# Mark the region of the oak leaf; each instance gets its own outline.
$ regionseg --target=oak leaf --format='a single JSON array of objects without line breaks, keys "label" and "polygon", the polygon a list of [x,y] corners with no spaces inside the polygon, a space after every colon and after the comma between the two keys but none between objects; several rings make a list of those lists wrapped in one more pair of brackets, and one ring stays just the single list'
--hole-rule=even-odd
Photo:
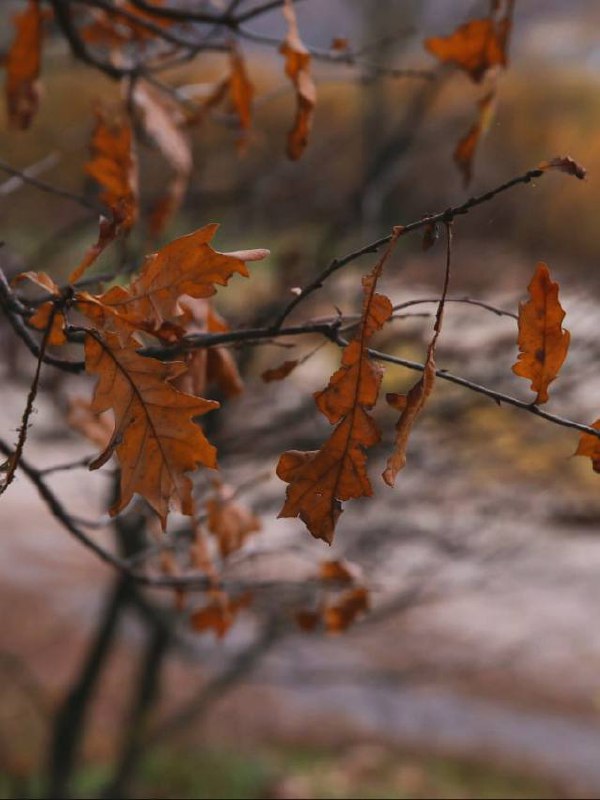
[{"label": "oak leaf", "polygon": [[230,64],[231,72],[228,83],[229,95],[233,108],[237,116],[241,130],[241,134],[238,140],[238,151],[243,152],[247,143],[247,138],[252,122],[252,105],[254,94],[254,88],[248,76],[244,57],[239,47],[233,45],[230,51]]},{"label": "oak leaf", "polygon": [[252,601],[252,595],[247,592],[236,598],[231,598],[223,592],[213,592],[214,598],[208,605],[193,612],[190,619],[193,629],[199,632],[213,631],[218,638],[223,638],[233,624],[239,611],[248,607]]},{"label": "oak leaf", "polygon": [[225,558],[242,547],[248,536],[261,530],[261,522],[247,507],[235,501],[235,490],[230,486],[217,482],[214,495],[206,501],[205,506],[207,513],[207,526],[212,535],[217,539],[221,556]]},{"label": "oak leaf", "polygon": [[549,269],[545,263],[539,262],[528,288],[531,300],[520,304],[518,323],[518,344],[520,351],[518,360],[512,368],[514,373],[531,381],[531,389],[537,393],[535,403],[540,404],[548,401],[548,385],[555,380],[568,352],[571,334],[561,326],[566,313],[561,307],[558,296],[559,284],[551,280]]},{"label": "oak leaf", "polygon": [[138,355],[133,346],[123,347],[116,335],[108,334],[103,339],[97,333],[87,333],[85,343],[86,370],[99,378],[94,394],[91,409],[96,415],[111,409],[116,420],[111,441],[89,468],[100,468],[115,452],[121,467],[120,497],[109,511],[113,516],[128,504],[136,492],[143,496],[158,514],[164,530],[169,510],[174,509],[190,515],[193,510],[190,479],[185,474],[200,465],[216,468],[216,452],[193,419],[218,407],[218,403],[178,392],[169,382],[185,368],[182,364],[166,364]]},{"label": "oak leaf", "polygon": [[135,329],[157,331],[165,320],[170,321],[177,320],[183,313],[179,303],[181,297],[186,294],[193,298],[207,298],[216,293],[216,285],[226,285],[234,274],[249,276],[245,261],[263,260],[270,252],[263,249],[221,253],[209,246],[219,226],[211,224],[192,233],[172,241],[156,253],[147,256],[140,274],[128,287],[114,286],[102,295],[95,297],[86,293],[79,293],[77,297],[82,312],[102,328],[114,328],[127,336]]},{"label": "oak leaf", "polygon": [[129,231],[136,222],[138,207],[137,165],[133,145],[133,133],[130,125],[125,119],[117,119],[108,124],[105,113],[99,107],[96,111],[96,122],[91,141],[91,159],[86,163],[85,171],[99,183],[103,190],[100,196],[101,201],[109,207],[116,218],[120,220],[124,231]]},{"label": "oak leaf", "polygon": [[[578,446],[574,455],[585,456],[591,459],[593,471],[600,474],[600,438],[588,433],[583,433],[580,438]],[[592,424],[593,428],[600,431],[600,418]]]},{"label": "oak leaf", "polygon": [[280,48],[280,52],[285,58],[285,72],[294,85],[296,91],[297,105],[296,117],[293,126],[288,135],[287,148],[287,153],[290,159],[297,160],[301,157],[307,144],[312,125],[317,96],[316,88],[310,72],[311,57],[309,52],[300,38],[293,0],[285,0],[283,11],[287,23],[288,29],[286,37]]},{"label": "oak leaf", "polygon": [[61,298],[61,289],[47,273],[41,272],[28,271],[17,275],[13,280],[13,284],[27,280],[42,289],[53,298],[41,303],[34,313],[27,320],[29,325],[37,330],[45,331],[52,319],[51,329],[47,339],[48,344],[58,346],[65,344],[67,340],[64,332],[66,321],[63,312],[55,308],[55,301]]},{"label": "oak leaf", "polygon": [[454,160],[462,174],[465,187],[469,184],[472,177],[474,156],[480,141],[489,129],[495,114],[495,103],[496,93],[493,89],[478,102],[478,116],[464,137],[460,139],[454,152]]},{"label": "oak leaf", "polygon": [[363,278],[363,306],[360,326],[355,338],[344,348],[341,367],[331,378],[327,388],[315,394],[315,401],[319,409],[336,428],[320,450],[311,452],[287,451],[280,457],[277,469],[278,476],[289,484],[280,517],[300,517],[314,537],[329,543],[333,541],[336,523],[342,511],[341,501],[372,495],[372,488],[366,470],[366,449],[376,444],[380,438],[378,427],[369,413],[377,401],[383,372],[383,368],[369,359],[367,350],[370,339],[392,315],[392,305],[387,297],[376,292],[377,281],[401,231],[397,228],[385,253],[369,274]]},{"label": "oak leaf", "polygon": [[501,4],[492,2],[492,9],[488,18],[472,20],[459,26],[452,34],[444,37],[434,37],[426,39],[424,43],[427,50],[444,63],[452,63],[466,71],[475,82],[480,82],[491,67],[506,67],[508,42],[512,25],[512,15],[514,0],[507,0],[505,13],[497,17],[497,9]]},{"label": "oak leaf", "polygon": [[329,633],[340,633],[347,629],[356,619],[361,614],[366,613],[369,609],[369,593],[367,589],[363,587],[347,590],[335,604],[326,607],[323,614],[324,625]]},{"label": "oak leaf", "polygon": [[588,171],[581,165],[569,156],[564,156],[562,157],[556,157],[547,161],[543,161],[539,164],[538,168],[544,171],[551,169],[556,169],[565,173],[576,177],[581,180],[585,179]]},{"label": "oak leaf", "polygon": [[16,35],[11,45],[6,58],[6,79],[5,90],[9,125],[24,131],[30,126],[39,104],[39,89],[37,84],[40,71],[44,20],[47,14],[41,10],[39,0],[30,0],[24,11],[15,15],[13,19],[16,29]]},{"label": "oak leaf", "polygon": [[261,375],[262,380],[267,383],[282,380],[292,373],[299,363],[299,360],[287,360],[277,367],[265,370]]}]

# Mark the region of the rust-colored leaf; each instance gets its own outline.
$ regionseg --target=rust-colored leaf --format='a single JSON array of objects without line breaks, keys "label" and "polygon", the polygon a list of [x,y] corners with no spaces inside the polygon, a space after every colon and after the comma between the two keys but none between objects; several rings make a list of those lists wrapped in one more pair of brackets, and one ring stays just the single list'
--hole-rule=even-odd
[{"label": "rust-colored leaf", "polygon": [[230,51],[230,62],[231,72],[228,85],[230,100],[239,122],[241,133],[238,143],[238,151],[243,152],[247,144],[248,133],[252,124],[252,103],[254,95],[254,88],[248,76],[244,57],[240,48],[233,44]]},{"label": "rust-colored leaf", "polygon": [[518,335],[519,355],[518,360],[512,369],[515,374],[531,381],[531,389],[536,392],[535,404],[548,402],[548,385],[555,380],[567,354],[570,341],[570,333],[561,327],[565,315],[558,298],[559,284],[551,280],[549,269],[545,263],[539,262],[528,288],[530,300],[519,305]]},{"label": "rust-colored leaf", "polygon": [[401,412],[395,428],[394,448],[387,462],[382,478],[387,485],[394,486],[398,472],[402,470],[406,464],[406,451],[410,434],[415,423],[433,390],[436,376],[435,353],[438,338],[441,332],[446,299],[450,280],[452,237],[452,226],[447,224],[446,229],[447,240],[446,265],[444,283],[436,314],[433,335],[429,344],[422,376],[411,388],[406,396],[388,392],[386,396],[387,403]]},{"label": "rust-colored leaf", "polygon": [[394,486],[398,472],[402,470],[406,464],[406,451],[408,440],[414,424],[426,403],[433,389],[435,381],[436,369],[434,358],[435,341],[429,345],[423,376],[412,387],[406,396],[391,393],[385,396],[387,401],[394,409],[402,411],[396,425],[394,448],[382,476],[385,482],[390,486]]},{"label": "rust-colored leaf", "polygon": [[51,295],[53,299],[41,304],[27,320],[29,325],[37,330],[45,331],[52,316],[52,323],[47,341],[49,345],[59,346],[65,344],[67,340],[64,331],[66,320],[61,310],[54,310],[54,300],[60,299],[60,288],[47,273],[28,271],[18,275],[13,279],[13,283],[18,283],[27,280]]},{"label": "rust-colored leaf", "polygon": [[285,72],[295,86],[297,101],[297,109],[294,124],[288,135],[287,152],[290,159],[297,160],[301,157],[306,147],[312,126],[315,106],[317,97],[316,88],[310,72],[311,56],[301,39],[299,33],[293,0],[285,0],[283,11],[288,27],[287,36],[280,48],[280,52],[285,58]]},{"label": "rust-colored leaf", "polygon": [[40,71],[43,28],[45,13],[41,10],[39,0],[30,0],[24,11],[15,15],[13,20],[16,28],[16,34],[6,57],[6,79],[5,90],[9,125],[24,131],[30,126],[39,104],[39,96],[38,79]]},{"label": "rust-colored leaf", "polygon": [[78,265],[71,273],[68,279],[69,283],[76,283],[101,254],[114,240],[118,234],[125,219],[118,215],[123,211],[122,207],[114,210],[110,218],[101,216],[99,222],[99,231],[97,241],[85,253],[81,261]]},{"label": "rust-colored leaf", "polygon": [[91,159],[86,165],[86,172],[99,183],[103,190],[100,196],[101,201],[109,207],[116,218],[122,221],[122,230],[129,231],[137,219],[138,194],[136,161],[133,147],[133,136],[130,124],[126,121],[117,119],[108,124],[105,114],[100,108],[96,110],[96,123],[91,142]]},{"label": "rust-colored leaf", "polygon": [[307,610],[298,611],[295,616],[296,621],[300,629],[305,632],[312,632],[316,630],[321,621],[321,614],[319,611]]},{"label": "rust-colored leaf", "polygon": [[564,156],[562,157],[556,157],[547,161],[543,161],[539,164],[538,168],[545,171],[552,169],[558,170],[574,176],[581,180],[585,179],[588,171],[569,156]]},{"label": "rust-colored leaf", "polygon": [[299,363],[299,360],[287,360],[278,366],[278,367],[265,370],[261,375],[262,380],[267,383],[282,380],[292,373]]},{"label": "rust-colored leaf", "polygon": [[489,18],[472,20],[459,26],[452,34],[444,37],[433,37],[425,40],[424,44],[427,50],[444,63],[452,63],[466,71],[475,82],[481,82],[489,69],[495,67],[506,67],[508,42],[512,25],[512,16],[514,0],[507,0],[503,14],[498,12],[502,4],[493,2]]},{"label": "rust-colored leaf", "polygon": [[115,417],[115,427],[110,443],[89,468],[98,468],[116,453],[121,469],[120,497],[109,512],[114,515],[126,506],[136,492],[143,496],[157,513],[164,529],[169,510],[174,509],[188,515],[192,513],[191,481],[185,474],[200,465],[216,468],[216,452],[193,419],[218,407],[218,403],[178,392],[169,382],[185,368],[180,364],[166,364],[136,354],[135,346],[122,347],[117,337],[109,334],[103,339],[96,334],[87,333],[85,345],[86,370],[99,378],[95,391],[91,409],[96,414],[112,409]]},{"label": "rust-colored leaf", "polygon": [[[600,438],[588,433],[583,433],[580,438],[575,455],[584,456],[591,459],[593,471],[600,474]],[[600,431],[600,418],[592,424],[593,428]]]},{"label": "rust-colored leaf", "polygon": [[[80,29],[81,38],[88,43],[108,47],[116,47],[132,43],[141,45],[157,36],[154,32],[136,21],[135,16],[141,21],[151,22],[155,26],[165,28],[173,24],[172,20],[152,14],[138,8],[132,3],[127,0],[118,0],[117,5],[128,13],[128,18],[110,10],[98,9],[92,9],[93,21]],[[163,4],[164,0],[152,0],[155,7]]]},{"label": "rust-colored leaf", "polygon": [[321,563],[319,569],[319,577],[322,581],[342,583],[353,583],[361,577],[361,570],[357,565],[344,560],[329,560]]},{"label": "rust-colored leaf", "polygon": [[332,376],[325,390],[315,394],[315,400],[318,408],[336,428],[320,450],[308,452],[288,451],[281,456],[277,468],[277,475],[289,484],[280,517],[300,517],[314,537],[329,543],[333,541],[336,523],[342,511],[341,501],[372,495],[372,489],[366,470],[366,449],[377,443],[380,438],[378,427],[369,413],[378,398],[383,369],[369,359],[367,352],[369,341],[392,315],[392,305],[388,298],[376,292],[377,281],[400,233],[397,228],[385,253],[369,274],[363,278],[363,307],[361,324],[355,338],[344,349],[341,368]]},{"label": "rust-colored leaf", "polygon": [[362,586],[344,593],[338,602],[325,608],[323,618],[326,629],[331,633],[340,633],[347,629],[356,619],[359,615],[368,611],[369,607],[369,594],[367,589]]},{"label": "rust-colored leaf", "polygon": [[132,96],[134,106],[142,128],[149,139],[153,142],[172,169],[174,174],[165,192],[152,211],[150,219],[150,234],[155,237],[160,235],[181,205],[189,180],[193,164],[189,139],[181,129],[186,119],[179,105],[169,97],[157,90],[146,81],[139,80],[135,85]]},{"label": "rust-colored leaf", "polygon": [[241,548],[248,537],[261,529],[261,522],[247,507],[235,501],[235,489],[217,481],[214,496],[206,501],[207,521],[207,526],[212,535],[216,537],[218,541],[220,554],[224,558]]},{"label": "rust-colored leaf", "polygon": [[467,186],[470,182],[472,177],[474,157],[479,143],[488,131],[495,114],[495,104],[496,93],[494,89],[483,97],[478,103],[478,113],[475,121],[466,134],[458,143],[454,153],[454,160],[463,176],[464,185]]},{"label": "rust-colored leaf", "polygon": [[223,638],[233,624],[239,611],[248,607],[252,602],[252,595],[247,592],[236,598],[231,598],[223,592],[213,592],[214,600],[206,606],[193,612],[190,619],[193,629],[199,632],[213,631],[218,638]]},{"label": "rust-colored leaf", "polygon": [[217,224],[211,224],[195,232],[172,241],[158,252],[146,257],[144,265],[138,278],[134,279],[128,287],[114,286],[98,298],[85,293],[78,293],[77,297],[82,312],[102,328],[113,326],[118,330],[127,334],[136,328],[156,332],[165,320],[174,322],[181,314],[180,299],[184,294],[194,298],[208,298],[216,292],[216,285],[226,285],[233,274],[249,276],[245,261],[259,260],[266,257],[269,251],[263,250],[240,251],[233,253],[219,253],[209,245],[218,228]]}]

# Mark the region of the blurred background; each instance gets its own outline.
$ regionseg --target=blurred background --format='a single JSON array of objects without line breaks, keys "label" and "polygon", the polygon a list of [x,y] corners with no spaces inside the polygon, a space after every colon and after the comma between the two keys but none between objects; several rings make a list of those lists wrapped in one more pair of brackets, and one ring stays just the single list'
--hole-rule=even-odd
[{"label": "blurred background", "polygon": [[[311,400],[340,362],[336,346],[324,346],[280,384],[260,381],[262,370],[309,353],[320,341],[307,339],[234,350],[247,390],[208,421],[226,483],[238,488],[263,525],[228,567],[233,575],[302,580],[325,558],[345,558],[361,566],[372,597],[372,611],[343,636],[300,632],[292,621],[298,594],[259,592],[223,641],[192,631],[169,595],[122,597],[113,575],[65,533],[21,474],[0,502],[0,797],[43,797],[51,770],[67,772],[74,796],[206,798],[497,798],[596,797],[600,791],[600,486],[588,460],[573,458],[578,434],[440,381],[411,438],[407,466],[392,491],[378,479],[392,441],[395,414],[382,403],[375,413],[385,435],[369,458],[375,498],[347,503],[331,550],[311,539],[299,520],[276,520],[285,488],[273,473],[279,454],[288,448],[317,449],[330,430]],[[589,170],[585,183],[557,173],[508,192],[456,221],[451,298],[471,297],[515,313],[538,260],[544,260],[559,283],[572,347],[547,409],[587,424],[599,417],[598,230],[600,4],[580,0],[517,0],[509,67],[499,76],[497,113],[475,157],[473,182],[466,190],[451,154],[468,129],[483,91],[458,70],[442,69],[423,47],[424,38],[450,34],[461,22],[488,14],[487,2],[431,0],[305,0],[296,8],[304,42],[326,49],[333,37],[345,37],[377,65],[431,70],[434,79],[379,77],[372,69],[313,61],[318,97],[314,129],[304,157],[294,164],[285,158],[285,139],[294,114],[294,97],[275,48],[241,41],[256,91],[254,121],[245,155],[236,154],[237,122],[223,106],[190,131],[195,166],[184,205],[165,233],[164,242],[213,221],[222,223],[215,244],[222,251],[268,246],[272,256],[217,296],[217,306],[233,327],[265,323],[332,258],[387,234],[392,225],[406,223],[485,191],[557,155],[571,155]],[[42,180],[93,197],[95,187],[84,177],[95,102],[117,99],[118,87],[72,58],[55,30],[44,50],[41,110],[29,132],[13,132],[0,123],[0,158],[17,169],[38,165]],[[43,270],[62,281],[95,236],[96,218],[78,205],[16,183],[0,182],[0,261],[8,277],[26,269]],[[515,320],[458,302],[447,307],[437,366],[528,401],[527,383],[510,372],[517,353]],[[25,454],[41,470],[95,452],[65,421],[69,398],[90,393],[91,383],[46,369]],[[444,240],[425,252],[416,235],[401,239],[382,283],[394,303],[438,297],[444,269]],[[76,470],[47,474],[48,482],[72,513],[98,525],[92,534],[109,547],[116,533],[104,517],[111,488],[110,475]],[[13,441],[35,364],[2,320],[1,436]],[[295,321],[359,309],[361,277],[374,263],[368,255],[336,274],[294,317]],[[436,306],[424,304],[380,333],[379,349],[422,362]],[[204,55],[164,78],[183,91],[216,81],[226,70],[224,56]],[[147,144],[139,152],[143,209],[160,195],[170,170]],[[140,225],[125,254],[132,264],[157,245]],[[11,0],[0,7],[0,54],[12,38],[11,16],[23,3]],[[253,23],[254,33],[281,38],[285,26],[277,10]],[[388,365],[383,390],[405,391],[416,374]],[[70,731],[78,759],[60,749],[63,731]],[[97,270],[111,267],[110,249]]]}]

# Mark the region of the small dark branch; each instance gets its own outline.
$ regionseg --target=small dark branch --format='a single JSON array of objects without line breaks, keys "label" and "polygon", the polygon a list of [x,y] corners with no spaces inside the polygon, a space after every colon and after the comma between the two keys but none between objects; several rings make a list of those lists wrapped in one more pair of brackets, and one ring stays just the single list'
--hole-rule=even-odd
[{"label": "small dark branch", "polygon": [[0,268],[0,305],[16,335],[21,339],[33,355],[44,363],[58,368],[69,373],[78,374],[85,370],[85,362],[71,362],[41,353],[41,349],[37,342],[28,329],[23,321],[22,316],[28,314],[28,310],[14,295],[2,270]]},{"label": "small dark branch", "polygon": [[87,456],[80,459],[55,465],[50,467],[38,470],[39,474],[44,477],[59,472],[68,471],[81,468],[86,468],[94,460],[95,456]]},{"label": "small dark branch", "polygon": [[31,169],[21,170],[15,168],[3,160],[0,160],[0,170],[1,170],[17,178],[22,182],[32,186],[40,190],[62,198],[70,200],[91,211],[97,214],[102,214],[103,210],[100,206],[82,196],[37,179],[31,173]]},{"label": "small dark branch", "polygon": [[13,480],[21,459],[26,440],[29,427],[29,422],[37,394],[42,365],[45,352],[51,333],[56,312],[56,308],[54,305],[51,310],[47,325],[42,340],[33,380],[29,390],[19,429],[17,444],[12,455],[7,458],[7,471],[3,483],[0,487],[0,494],[1,496]]},{"label": "small dark branch", "polygon": [[[366,70],[374,77],[388,77],[398,79],[412,79],[435,80],[435,73],[429,70],[406,68],[385,67],[360,57],[358,53],[349,50],[337,51],[305,45],[312,58],[318,61],[353,67],[361,67]],[[252,31],[238,25],[236,32],[240,37],[259,44],[277,48],[281,45],[281,39]]]},{"label": "small dark branch", "polygon": [[109,14],[118,16],[153,34],[158,38],[177,46],[189,49],[196,49],[197,43],[182,39],[165,28],[129,11],[123,6],[114,5],[104,0],[70,0],[74,2],[90,7],[100,9]]},{"label": "small dark branch", "polygon": [[52,168],[58,164],[60,160],[60,156],[57,152],[53,152],[26,168],[19,174],[13,176],[0,184],[0,197],[5,197],[17,190],[26,182],[28,178],[35,178],[40,174]]},{"label": "small dark branch", "polygon": [[130,718],[126,726],[125,739],[115,772],[107,786],[101,794],[105,800],[117,800],[128,796],[129,785],[144,751],[144,738],[150,716],[158,698],[162,668],[171,643],[171,637],[165,626],[155,625],[149,634],[149,641],[141,656],[140,673],[136,682],[138,688]]},{"label": "small dark branch", "polygon": [[[457,216],[464,215],[477,206],[489,201],[498,195],[518,185],[530,183],[534,178],[538,178],[545,174],[543,169],[535,168],[481,195],[470,198],[462,204],[432,215],[428,215],[418,220],[403,226],[403,234],[419,229],[430,224],[452,222]],[[383,246],[390,242],[393,234],[389,234],[348,254],[341,258],[335,259],[297,295],[291,300],[281,312],[272,325],[272,332],[276,332],[295,308],[309,296],[322,286],[333,273],[364,255],[375,253]]]},{"label": "small dark branch", "polygon": [[[168,360],[176,357],[191,350],[232,343],[246,343],[273,338],[273,332],[272,328],[253,328],[221,333],[189,334],[173,345],[144,347],[138,351],[141,355]],[[281,328],[276,332],[277,336],[295,336],[311,334],[321,334],[333,340],[341,321],[336,318],[330,320],[309,322],[302,325]]]},{"label": "small dark branch", "polygon": [[95,637],[91,644],[80,673],[76,681],[72,686],[56,717],[49,754],[47,797],[65,799],[71,796],[70,786],[85,725],[87,714],[103,669],[114,644],[119,620],[128,598],[130,587],[127,581],[119,580],[111,593]]},{"label": "small dark branch", "polygon": [[[448,381],[490,398],[499,404],[505,403],[542,418],[551,423],[564,427],[577,430],[600,438],[600,431],[589,426],[548,412],[537,406],[455,375],[443,369],[436,369],[436,377]],[[402,366],[412,370],[424,372],[424,364],[386,354],[370,348],[369,355],[378,360]],[[341,347],[346,346],[347,341],[339,336],[338,343]]]},{"label": "small dark branch", "polygon": [[219,672],[202,687],[196,697],[187,701],[183,707],[169,716],[151,732],[144,743],[146,747],[156,745],[162,740],[184,729],[204,715],[210,706],[229,689],[246,678],[284,635],[284,629],[279,618],[273,617],[268,619],[263,630],[253,642],[231,661],[229,665]]},{"label": "small dark branch", "polygon": [[[221,14],[206,12],[197,12],[181,8],[174,8],[166,6],[158,6],[151,2],[144,0],[131,0],[133,6],[140,10],[160,18],[172,20],[183,23],[195,22],[211,24],[226,27],[235,27],[235,21],[233,17],[227,14]],[[96,0],[92,0],[92,5],[95,1]]]},{"label": "small dark branch", "polygon": [[53,8],[56,21],[68,41],[71,51],[74,57],[100,70],[111,78],[117,80],[134,74],[135,70],[118,67],[111,63],[98,58],[89,50],[79,35],[71,15],[71,5],[70,0],[49,0]]},{"label": "small dark branch", "polygon": [[[498,316],[505,316],[518,320],[518,315],[514,313],[497,307],[488,303],[467,297],[463,298],[446,298],[446,304],[451,303],[466,304],[480,307],[494,313]],[[422,298],[403,302],[394,306],[394,312],[402,310],[416,305],[427,304],[437,304],[440,298]]]}]

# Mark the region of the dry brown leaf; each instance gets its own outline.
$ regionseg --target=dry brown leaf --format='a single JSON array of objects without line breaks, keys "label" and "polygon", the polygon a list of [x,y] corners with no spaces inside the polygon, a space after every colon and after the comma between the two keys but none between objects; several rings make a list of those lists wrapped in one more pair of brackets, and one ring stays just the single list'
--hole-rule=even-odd
[{"label": "dry brown leaf", "polygon": [[515,374],[531,381],[531,389],[537,393],[535,403],[540,404],[548,401],[548,385],[555,380],[568,352],[571,334],[561,326],[565,315],[558,298],[559,284],[551,280],[549,269],[545,263],[539,262],[528,288],[530,300],[519,305],[519,326],[518,343],[520,351],[518,360],[512,369]]},{"label": "dry brown leaf", "polygon": [[558,170],[574,176],[581,180],[585,179],[588,171],[569,156],[564,156],[562,157],[556,157],[547,161],[543,161],[539,164],[538,168],[545,171],[552,169],[556,169]]},{"label": "dry brown leaf", "polygon": [[212,535],[217,538],[221,557],[225,558],[240,549],[251,534],[261,530],[261,522],[247,507],[235,501],[235,491],[231,486],[216,482],[214,496],[206,501],[205,506],[207,513],[207,526]]},{"label": "dry brown leaf", "polygon": [[361,578],[361,570],[357,565],[344,560],[329,560],[321,563],[319,569],[319,579],[323,581],[342,583],[353,583]]},{"label": "dry brown leaf", "polygon": [[[47,341],[49,345],[59,346],[65,344],[67,340],[64,332],[66,321],[63,312],[55,309],[53,300],[49,300],[40,305],[27,321],[29,325],[37,330],[45,331],[52,317],[52,325]],[[61,296],[61,289],[47,273],[28,271],[18,275],[13,279],[13,283],[19,283],[26,280],[42,289],[56,300]]]},{"label": "dry brown leaf", "polygon": [[299,360],[287,360],[278,366],[278,367],[265,370],[261,375],[262,380],[267,383],[282,380],[292,373],[299,363]]},{"label": "dry brown leaf", "polygon": [[288,135],[287,152],[290,159],[297,160],[301,157],[307,144],[312,125],[317,96],[316,88],[310,72],[311,56],[301,39],[299,33],[293,0],[285,0],[283,11],[288,27],[287,36],[280,48],[280,52],[285,58],[285,72],[295,86],[297,101],[297,110],[294,124]]},{"label": "dry brown leaf", "polygon": [[115,209],[111,218],[101,216],[99,222],[99,232],[97,242],[87,250],[78,266],[71,273],[68,279],[69,283],[75,283],[80,279],[90,266],[92,266],[100,255],[117,236],[121,227],[124,222],[124,218],[117,216],[123,209]]},{"label": "dry brown leaf", "polygon": [[216,292],[216,285],[226,285],[233,274],[249,275],[245,262],[264,259],[270,251],[260,249],[233,253],[219,253],[209,245],[218,228],[217,224],[211,224],[195,232],[172,241],[156,253],[146,257],[141,273],[128,287],[114,286],[101,296],[95,297],[85,292],[77,293],[77,299],[80,310],[102,328],[113,327],[127,337],[135,329],[158,331],[164,321],[176,321],[181,315],[180,299],[184,294],[194,298],[208,298]]},{"label": "dry brown leaf", "polygon": [[137,219],[138,205],[137,168],[133,144],[133,136],[130,124],[125,120],[116,119],[108,123],[104,112],[99,107],[96,111],[96,123],[91,141],[91,158],[86,165],[86,172],[99,183],[103,190],[100,196],[101,201],[110,208],[115,218],[120,220],[123,231],[129,231]]},{"label": "dry brown leaf", "polygon": [[475,121],[467,133],[458,143],[454,153],[454,160],[463,176],[464,185],[467,186],[470,182],[472,177],[474,157],[479,143],[489,130],[495,114],[496,101],[496,92],[494,88],[478,102],[478,113]]},{"label": "dry brown leaf", "polygon": [[323,613],[323,618],[325,626],[328,632],[333,633],[340,633],[347,629],[356,619],[360,614],[365,613],[369,610],[369,591],[362,586],[344,593],[336,604],[326,607]]},{"label": "dry brown leaf", "polygon": [[254,94],[254,88],[248,76],[244,57],[239,47],[232,45],[230,52],[230,62],[231,72],[228,84],[230,100],[239,122],[241,133],[238,143],[238,150],[242,152],[246,149],[248,133],[252,124],[252,105]]},{"label": "dry brown leaf", "polygon": [[481,82],[488,70],[494,67],[506,67],[508,42],[512,25],[512,14],[515,0],[507,0],[504,14],[497,14],[502,4],[493,2],[489,18],[472,20],[459,26],[453,33],[445,37],[433,37],[425,40],[424,44],[427,50],[444,63],[452,63],[466,71],[475,82]]},{"label": "dry brown leaf", "polygon": [[113,516],[128,504],[136,492],[143,496],[158,514],[164,530],[169,510],[174,509],[188,515],[192,514],[191,480],[185,474],[200,465],[216,468],[216,452],[193,419],[218,407],[218,403],[178,392],[169,382],[185,368],[180,364],[167,364],[138,355],[134,347],[122,347],[117,337],[109,333],[104,340],[96,334],[87,333],[85,344],[86,371],[99,377],[91,407],[94,414],[112,410],[115,417],[115,427],[110,443],[89,468],[100,468],[115,452],[121,467],[120,498],[109,511]]},{"label": "dry brown leaf", "polygon": [[[574,455],[584,456],[591,459],[593,471],[600,474],[600,438],[588,433],[583,433],[580,438],[578,447]],[[593,428],[600,431],[600,418],[592,424]]]},{"label": "dry brown leaf", "polygon": [[239,611],[249,607],[252,602],[252,595],[247,592],[237,598],[231,598],[223,592],[213,592],[214,600],[206,606],[195,611],[191,614],[190,621],[193,629],[199,632],[213,631],[218,638],[223,638],[233,624]]},{"label": "dry brown leaf", "polygon": [[134,107],[143,129],[149,138],[156,146],[172,169],[174,174],[165,193],[158,202],[151,214],[149,227],[151,235],[155,237],[159,236],[179,208],[183,200],[193,166],[190,141],[180,128],[185,123],[185,117],[177,103],[150,85],[147,81],[140,80],[135,83],[132,95]]},{"label": "dry brown leaf", "polygon": [[30,0],[24,11],[15,15],[13,21],[16,28],[16,34],[6,57],[6,80],[5,89],[8,121],[12,127],[22,130],[29,128],[39,105],[39,94],[38,79],[40,71],[44,21],[48,13],[41,11],[39,0]]},{"label": "dry brown leaf", "polygon": [[384,265],[401,233],[397,228],[385,253],[369,274],[363,278],[363,307],[361,324],[355,338],[344,349],[341,368],[331,377],[328,387],[314,396],[318,408],[336,428],[320,450],[311,452],[287,451],[280,458],[277,468],[277,475],[289,484],[280,517],[300,517],[314,537],[329,543],[333,541],[336,523],[342,511],[341,501],[372,495],[372,489],[366,470],[366,449],[377,443],[380,438],[378,427],[369,413],[378,398],[383,369],[369,359],[367,352],[369,341],[392,315],[392,305],[388,298],[375,292],[376,286]]}]

